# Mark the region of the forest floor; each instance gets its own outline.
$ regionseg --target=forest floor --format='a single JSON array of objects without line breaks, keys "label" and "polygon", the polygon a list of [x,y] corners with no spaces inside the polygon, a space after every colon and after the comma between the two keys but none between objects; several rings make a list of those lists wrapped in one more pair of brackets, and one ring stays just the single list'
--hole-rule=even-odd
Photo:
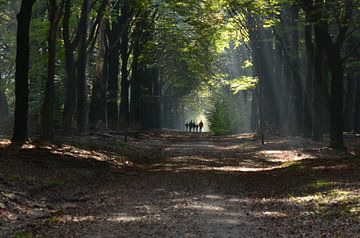
[{"label": "forest floor", "polygon": [[106,134],[83,137],[61,137],[49,142],[34,141],[19,148],[4,139],[0,140],[0,237],[30,238],[35,237],[360,237],[360,137],[350,136],[346,137],[347,152],[332,151],[323,144],[300,138],[270,138],[263,146],[250,134],[222,137],[215,137],[208,134],[194,134],[166,131],[144,133],[138,138],[130,138],[128,143],[123,143],[123,138]]}]

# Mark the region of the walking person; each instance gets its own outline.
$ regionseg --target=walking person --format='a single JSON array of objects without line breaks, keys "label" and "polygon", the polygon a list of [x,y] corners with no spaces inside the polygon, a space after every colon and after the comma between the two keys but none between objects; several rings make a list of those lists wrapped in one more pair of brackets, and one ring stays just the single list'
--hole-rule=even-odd
[{"label": "walking person", "polygon": [[193,123],[191,119],[189,123],[189,131],[192,132],[193,127]]},{"label": "walking person", "polygon": [[201,134],[202,130],[202,129],[204,125],[202,121],[202,119],[199,124],[199,131]]}]

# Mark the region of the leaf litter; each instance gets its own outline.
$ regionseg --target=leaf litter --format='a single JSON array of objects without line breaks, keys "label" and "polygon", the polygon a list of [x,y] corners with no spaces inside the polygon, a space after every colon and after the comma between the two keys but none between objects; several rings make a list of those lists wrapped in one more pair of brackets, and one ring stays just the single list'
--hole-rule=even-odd
[{"label": "leaf litter", "polygon": [[263,147],[251,134],[217,137],[207,134],[194,134],[169,131],[152,131],[139,138],[131,138],[127,144],[119,136],[103,137],[96,135],[84,137],[61,137],[50,142],[32,142],[21,148],[9,147],[9,141],[3,139],[0,144],[0,237],[6,237],[360,237],[360,180],[359,137],[346,137],[347,152],[332,151],[323,144],[300,138],[269,138]]}]

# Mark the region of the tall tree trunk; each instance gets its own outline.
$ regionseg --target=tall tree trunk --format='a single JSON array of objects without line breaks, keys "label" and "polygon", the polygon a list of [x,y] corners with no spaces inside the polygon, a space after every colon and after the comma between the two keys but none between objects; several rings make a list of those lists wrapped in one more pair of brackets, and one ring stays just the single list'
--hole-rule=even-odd
[{"label": "tall tree trunk", "polygon": [[251,132],[256,132],[258,129],[258,106],[257,108],[258,103],[257,100],[258,102],[257,96],[256,89],[253,89],[252,92],[251,110],[251,124],[250,126]]},{"label": "tall tree trunk", "polygon": [[355,93],[355,97],[354,114],[354,131],[356,134],[360,134],[360,79],[359,75],[358,75],[355,81],[356,86]]},{"label": "tall tree trunk", "polygon": [[75,65],[74,51],[74,47],[70,40],[70,29],[69,29],[71,9],[71,0],[66,0],[65,5],[65,10],[63,20],[63,36],[65,52],[65,58],[66,80],[65,82],[66,92],[64,108],[62,116],[62,133],[65,135],[74,134],[73,121],[75,109],[76,103],[75,105],[77,95],[76,94],[76,85],[77,73]]},{"label": "tall tree trunk", "polygon": [[[341,53],[338,47],[331,46],[331,48],[327,48],[326,53],[327,51],[328,62],[331,74],[331,83],[330,106],[330,147],[336,149],[344,149],[343,132],[343,103],[344,101],[343,96],[344,92],[343,79],[344,75],[341,57]],[[331,40],[330,35],[328,39]]]},{"label": "tall tree trunk", "polygon": [[45,88],[45,94],[43,106],[42,119],[42,131],[41,133],[43,138],[51,138],[53,135],[53,118],[55,102],[55,84],[54,80],[55,74],[56,52],[57,30],[60,18],[62,14],[63,4],[63,0],[60,4],[60,6],[57,6],[56,0],[50,0],[49,3],[49,14],[50,26],[48,38],[48,71]]},{"label": "tall tree trunk", "polygon": [[86,48],[81,50],[80,51],[78,56],[80,60],[78,61],[77,70],[78,74],[77,75],[77,115],[77,129],[79,133],[85,133],[87,130],[88,123],[87,118],[87,85],[86,73],[87,59],[87,55]]},{"label": "tall tree trunk", "polygon": [[323,73],[324,53],[324,38],[320,28],[323,27],[315,23],[315,44],[316,42],[314,57],[314,69],[313,90],[312,111],[313,133],[312,138],[316,141],[323,141],[323,125],[325,118],[323,118],[322,108],[323,104],[324,90],[323,85],[324,77]]},{"label": "tall tree trunk", "polygon": [[[160,103],[161,87],[161,83],[159,77],[157,68],[155,68],[152,70],[153,80],[153,98],[154,96],[153,105],[153,111],[152,109],[153,117],[153,121],[152,128],[156,129],[160,128],[160,119],[161,121],[160,115],[161,111],[160,110]],[[179,121],[180,129],[183,127],[183,123],[185,120],[185,118],[183,118],[183,119]],[[181,113],[181,116],[183,116],[186,114],[184,113],[185,112]],[[183,112],[185,110],[183,108],[182,110]]]},{"label": "tall tree trunk", "polygon": [[296,5],[291,5],[291,24],[292,28],[291,37],[291,56],[292,82],[292,91],[293,123],[293,135],[300,136],[302,131],[303,119],[303,91],[302,80],[300,70],[301,64],[299,54],[299,30],[297,29],[299,20],[299,7]]},{"label": "tall tree trunk", "polygon": [[284,55],[281,43],[280,43],[282,39],[278,39],[278,33],[275,36],[276,45],[275,43],[274,58],[274,75],[276,79],[275,83],[277,84],[276,89],[277,89],[276,96],[278,102],[279,108],[279,125],[278,129],[280,133],[286,132],[288,120],[289,106],[288,108],[289,96],[289,84],[287,79],[284,74]]},{"label": "tall tree trunk", "polygon": [[[310,22],[305,27],[305,38],[306,60],[306,75],[304,91],[303,104],[303,110],[304,114],[303,127],[302,133],[304,138],[312,138],[312,112],[311,107],[313,95],[312,91],[314,71],[314,47],[312,39],[313,31],[313,26]],[[307,16],[307,23],[309,21]]]},{"label": "tall tree trunk", "polygon": [[274,67],[274,62],[272,58],[274,54],[272,38],[272,34],[270,30],[260,28],[258,31],[261,46],[259,50],[260,57],[258,59],[261,66],[261,70],[260,71],[263,85],[262,88],[262,93],[264,98],[263,103],[263,116],[264,122],[269,130],[273,132],[276,131],[279,126],[280,122],[279,115],[279,102],[278,98],[279,94],[277,92],[278,88],[275,82]]},{"label": "tall tree trunk", "polygon": [[129,50],[129,39],[130,15],[129,2],[126,0],[123,4],[122,12],[123,22],[122,26],[123,26],[121,37],[121,80],[120,102],[119,115],[119,119],[121,123],[129,123],[129,89],[128,72]]},{"label": "tall tree trunk", "polygon": [[[350,132],[354,131],[355,104],[356,98],[356,76],[357,70],[352,67],[347,67],[346,70],[346,93],[344,119],[345,119],[344,124],[344,129],[349,132]],[[356,44],[357,40],[355,37],[351,37],[347,40],[346,45],[346,54],[355,59],[359,58],[360,54],[358,55],[353,50],[357,43]]]},{"label": "tall tree trunk", "polygon": [[89,123],[90,127],[95,127],[99,119],[105,123],[106,117],[105,115],[106,111],[106,80],[108,59],[107,58],[108,50],[107,41],[105,35],[106,22],[104,19],[100,27],[100,31],[98,37],[98,43],[99,51],[97,59],[95,73],[93,82],[91,100],[89,114]]},{"label": "tall tree trunk", "polygon": [[80,33],[81,32],[80,36],[78,57],[77,64],[77,128],[79,133],[83,133],[87,131],[88,122],[87,121],[87,81],[86,76],[87,56],[88,58],[87,51],[87,42],[88,20],[89,4],[89,0],[83,0],[82,13],[82,18],[81,16],[82,22]]},{"label": "tall tree trunk", "polygon": [[116,1],[115,6],[114,4],[113,10],[115,14],[115,19],[112,23],[108,23],[107,29],[107,33],[109,44],[109,59],[108,83],[107,92],[108,96],[107,101],[107,114],[108,124],[109,128],[114,129],[118,128],[118,103],[119,95],[118,97],[119,87],[119,79],[120,57],[120,35],[121,31],[120,12],[120,1]]},{"label": "tall tree trunk", "polygon": [[140,123],[139,119],[140,113],[139,111],[140,103],[141,87],[139,67],[138,62],[140,54],[140,48],[139,41],[136,39],[134,43],[132,68],[131,85],[131,90],[130,97],[131,95],[130,106],[130,121],[134,123]]},{"label": "tall tree trunk", "polygon": [[355,86],[356,88],[355,80],[355,76],[350,72],[347,73],[346,84],[346,91],[344,117],[345,121],[344,122],[344,130],[348,132],[352,132],[354,127],[353,123],[354,113],[355,93]]},{"label": "tall tree trunk", "polygon": [[29,31],[33,5],[35,2],[35,0],[22,0],[20,8],[20,11],[17,16],[18,23],[17,32],[17,44],[16,61],[15,84],[15,100],[16,98],[15,107],[14,130],[13,134],[12,141],[13,142],[25,143],[28,138],[28,107],[29,99],[28,101],[29,94],[28,81],[29,59],[30,50],[29,43]]}]

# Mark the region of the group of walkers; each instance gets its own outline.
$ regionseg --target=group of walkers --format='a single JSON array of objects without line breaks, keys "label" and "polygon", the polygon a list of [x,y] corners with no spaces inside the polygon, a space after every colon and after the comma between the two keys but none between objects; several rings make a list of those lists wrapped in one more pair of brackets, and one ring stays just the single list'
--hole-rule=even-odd
[{"label": "group of walkers", "polygon": [[192,121],[191,119],[190,122],[186,122],[185,125],[186,132],[202,132],[202,129],[204,126],[203,122],[201,120],[197,125],[197,123]]}]

